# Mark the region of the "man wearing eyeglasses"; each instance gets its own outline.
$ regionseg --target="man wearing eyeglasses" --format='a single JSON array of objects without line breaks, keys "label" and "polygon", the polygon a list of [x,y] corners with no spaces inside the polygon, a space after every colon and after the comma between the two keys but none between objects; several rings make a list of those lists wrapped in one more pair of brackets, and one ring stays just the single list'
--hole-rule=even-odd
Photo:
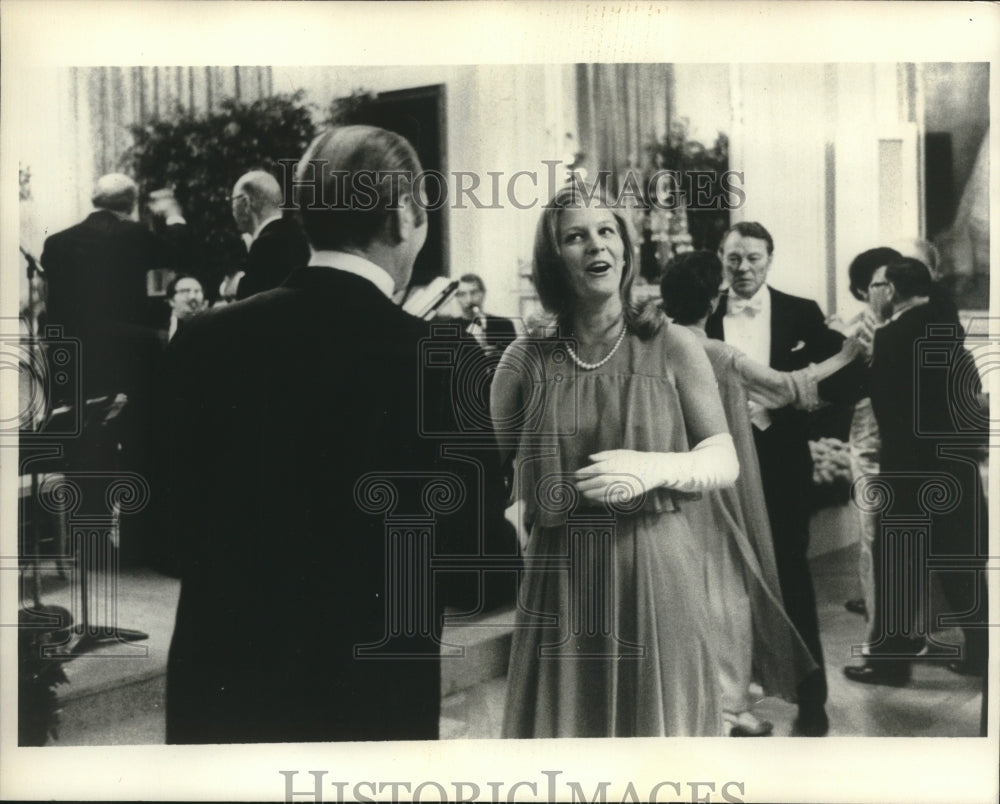
[{"label": "man wearing eyeglasses", "polygon": [[230,200],[234,221],[248,243],[249,250],[245,269],[224,280],[220,289],[220,297],[227,301],[244,299],[252,295],[279,286],[294,269],[305,266],[309,262],[310,251],[306,236],[296,218],[283,216],[281,187],[275,178],[265,171],[255,170],[245,174],[236,182]]},{"label": "man wearing eyeglasses", "polygon": [[195,277],[184,273],[174,278],[167,286],[166,293],[171,312],[170,320],[167,333],[167,341],[171,340],[180,329],[186,325],[189,320],[199,313],[206,309],[206,303],[201,282]]},{"label": "man wearing eyeglasses", "polygon": [[[951,569],[934,573],[954,614],[962,613],[963,653],[947,665],[960,674],[982,676],[987,668],[986,599],[982,573],[986,552],[986,511],[976,463],[969,458],[972,449],[984,442],[986,419],[972,404],[981,390],[979,374],[963,343],[964,335],[954,304],[932,280],[928,266],[913,258],[900,257],[876,269],[867,291],[875,314],[885,323],[874,332],[869,386],[872,407],[881,437],[879,478],[891,491],[887,508],[882,514],[882,531],[893,531],[893,521],[910,516],[926,531],[928,557],[951,564]],[[846,678],[859,683],[904,686],[911,678],[913,658],[922,654],[950,656],[937,645],[924,641],[933,624],[922,621],[930,602],[929,578],[918,557],[897,545],[906,543],[906,535],[881,533],[874,542],[875,607],[865,664],[845,667]],[[942,498],[934,500],[926,489],[938,490]]]}]

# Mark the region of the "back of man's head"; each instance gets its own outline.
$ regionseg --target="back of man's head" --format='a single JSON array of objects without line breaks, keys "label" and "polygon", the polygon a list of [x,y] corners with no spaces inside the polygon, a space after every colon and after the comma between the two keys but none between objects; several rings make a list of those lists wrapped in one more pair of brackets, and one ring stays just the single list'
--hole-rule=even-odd
[{"label": "back of man's head", "polygon": [[924,263],[930,271],[932,278],[936,278],[939,269],[940,257],[938,250],[934,244],[924,239],[918,238],[902,238],[890,244],[902,255],[917,259]]},{"label": "back of man's head", "polygon": [[914,258],[904,257],[892,261],[886,266],[885,279],[892,284],[897,299],[902,301],[921,296],[927,296],[931,291],[933,283],[929,269],[924,263]]},{"label": "back of man's head", "polygon": [[127,175],[119,173],[103,175],[97,180],[91,197],[92,203],[95,208],[130,214],[135,207],[138,196],[137,184]]},{"label": "back of man's head", "polygon": [[281,186],[275,177],[263,170],[253,170],[240,177],[236,183],[233,195],[245,195],[252,211],[261,218],[267,217],[280,212],[283,199]]},{"label": "back of man's head", "polygon": [[[414,182],[422,171],[416,152],[407,140],[396,133],[370,126],[348,126],[333,129],[322,134],[313,141],[300,161],[296,172],[295,201],[301,212],[302,221],[311,245],[317,250],[342,249],[346,247],[365,248],[384,231],[387,222],[404,195],[414,195]],[[417,203],[414,208],[421,226],[425,218],[425,210]]]}]

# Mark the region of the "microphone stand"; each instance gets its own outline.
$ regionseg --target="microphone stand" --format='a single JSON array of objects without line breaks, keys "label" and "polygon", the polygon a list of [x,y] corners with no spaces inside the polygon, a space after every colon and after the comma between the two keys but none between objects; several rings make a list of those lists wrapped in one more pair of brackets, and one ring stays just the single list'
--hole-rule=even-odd
[{"label": "microphone stand", "polygon": [[[68,660],[92,650],[107,642],[130,642],[148,639],[146,632],[114,626],[91,624],[89,614],[89,552],[85,544],[81,546],[80,587],[81,601],[81,621],[70,627],[70,632],[79,635],[79,639],[68,649],[55,654]],[[81,422],[81,437],[86,432],[88,423],[93,427],[106,428],[116,420],[127,402],[124,395],[87,400],[84,404],[84,416]],[[27,262],[27,279],[29,283],[29,309],[25,322],[30,340],[37,344],[37,310],[40,299],[32,281],[36,274],[45,280],[46,273],[32,254],[19,245],[19,249]],[[41,611],[38,541],[36,523],[36,536],[33,540],[33,549],[36,559],[33,563],[33,598],[35,609]],[[66,470],[68,462],[64,447],[59,447],[58,452],[52,456],[54,463],[50,471]],[[117,509],[112,513],[111,528],[112,549],[116,550],[119,538],[120,515]],[[36,464],[31,473],[31,491],[34,501],[38,499],[40,484],[38,478],[41,471]],[[61,411],[50,411],[38,434],[43,435],[46,428]],[[100,414],[100,421],[95,423],[93,416],[86,415],[88,408],[97,408]]]}]

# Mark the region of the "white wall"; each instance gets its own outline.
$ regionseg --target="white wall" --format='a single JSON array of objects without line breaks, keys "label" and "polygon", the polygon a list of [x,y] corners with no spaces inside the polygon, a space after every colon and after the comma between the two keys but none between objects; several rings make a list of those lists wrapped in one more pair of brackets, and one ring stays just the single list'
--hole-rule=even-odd
[{"label": "white wall", "polygon": [[[502,171],[504,196],[507,177],[520,170],[539,172],[539,205],[545,201],[547,180],[543,160],[563,157],[565,134],[573,129],[574,111],[570,68],[547,65],[424,65],[389,67],[274,68],[274,88],[281,93],[305,88],[309,100],[324,109],[333,97],[344,96],[357,89],[381,92],[438,84],[445,85],[447,132],[446,171],[471,171],[481,176],[485,189],[490,171]],[[482,275],[488,289],[486,305],[490,312],[513,317],[518,313],[518,261],[530,258],[532,236],[540,211],[515,209],[502,195],[500,209],[476,209],[466,200],[464,209],[449,205],[448,218],[451,275],[473,272]],[[486,201],[491,193],[484,191],[479,194]],[[529,190],[526,180],[517,185]]]},{"label": "white wall", "polygon": [[758,220],[768,228],[775,240],[775,257],[768,280],[779,289],[816,300],[827,314],[836,311],[847,318],[861,308],[848,291],[847,268],[854,256],[867,249],[920,233],[918,127],[907,119],[911,113],[903,84],[905,74],[901,64],[740,64],[731,67],[731,90],[733,105],[731,162],[733,169],[744,171],[745,206],[733,214],[734,220]]},{"label": "white wall", "polygon": [[732,169],[744,172],[745,206],[733,213],[733,221],[759,221],[769,230],[776,244],[768,283],[786,292],[815,299],[826,309],[826,215],[825,154],[827,119],[825,73],[823,65],[794,65],[747,64],[733,66],[734,112],[731,161]]}]

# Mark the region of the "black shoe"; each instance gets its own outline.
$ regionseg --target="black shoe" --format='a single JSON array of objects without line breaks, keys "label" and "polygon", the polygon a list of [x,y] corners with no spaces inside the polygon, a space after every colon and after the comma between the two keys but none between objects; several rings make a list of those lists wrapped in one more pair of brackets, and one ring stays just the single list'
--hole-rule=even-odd
[{"label": "black shoe", "polygon": [[863,598],[849,599],[845,603],[846,611],[863,616],[867,616],[867,609],[865,601]]},{"label": "black shoe", "polygon": [[745,711],[738,714],[728,712],[724,713],[724,719],[730,726],[729,737],[763,737],[770,736],[773,731],[773,725],[770,721],[758,719],[751,711]]},{"label": "black shoe", "polygon": [[793,725],[792,736],[824,737],[829,731],[829,721],[823,705],[800,705],[798,715]]},{"label": "black shoe", "polygon": [[861,666],[848,666],[844,668],[844,674],[848,679],[859,683],[883,685],[897,687],[905,686],[910,681],[910,669],[908,664],[896,662],[892,664],[871,664],[867,663]]}]

